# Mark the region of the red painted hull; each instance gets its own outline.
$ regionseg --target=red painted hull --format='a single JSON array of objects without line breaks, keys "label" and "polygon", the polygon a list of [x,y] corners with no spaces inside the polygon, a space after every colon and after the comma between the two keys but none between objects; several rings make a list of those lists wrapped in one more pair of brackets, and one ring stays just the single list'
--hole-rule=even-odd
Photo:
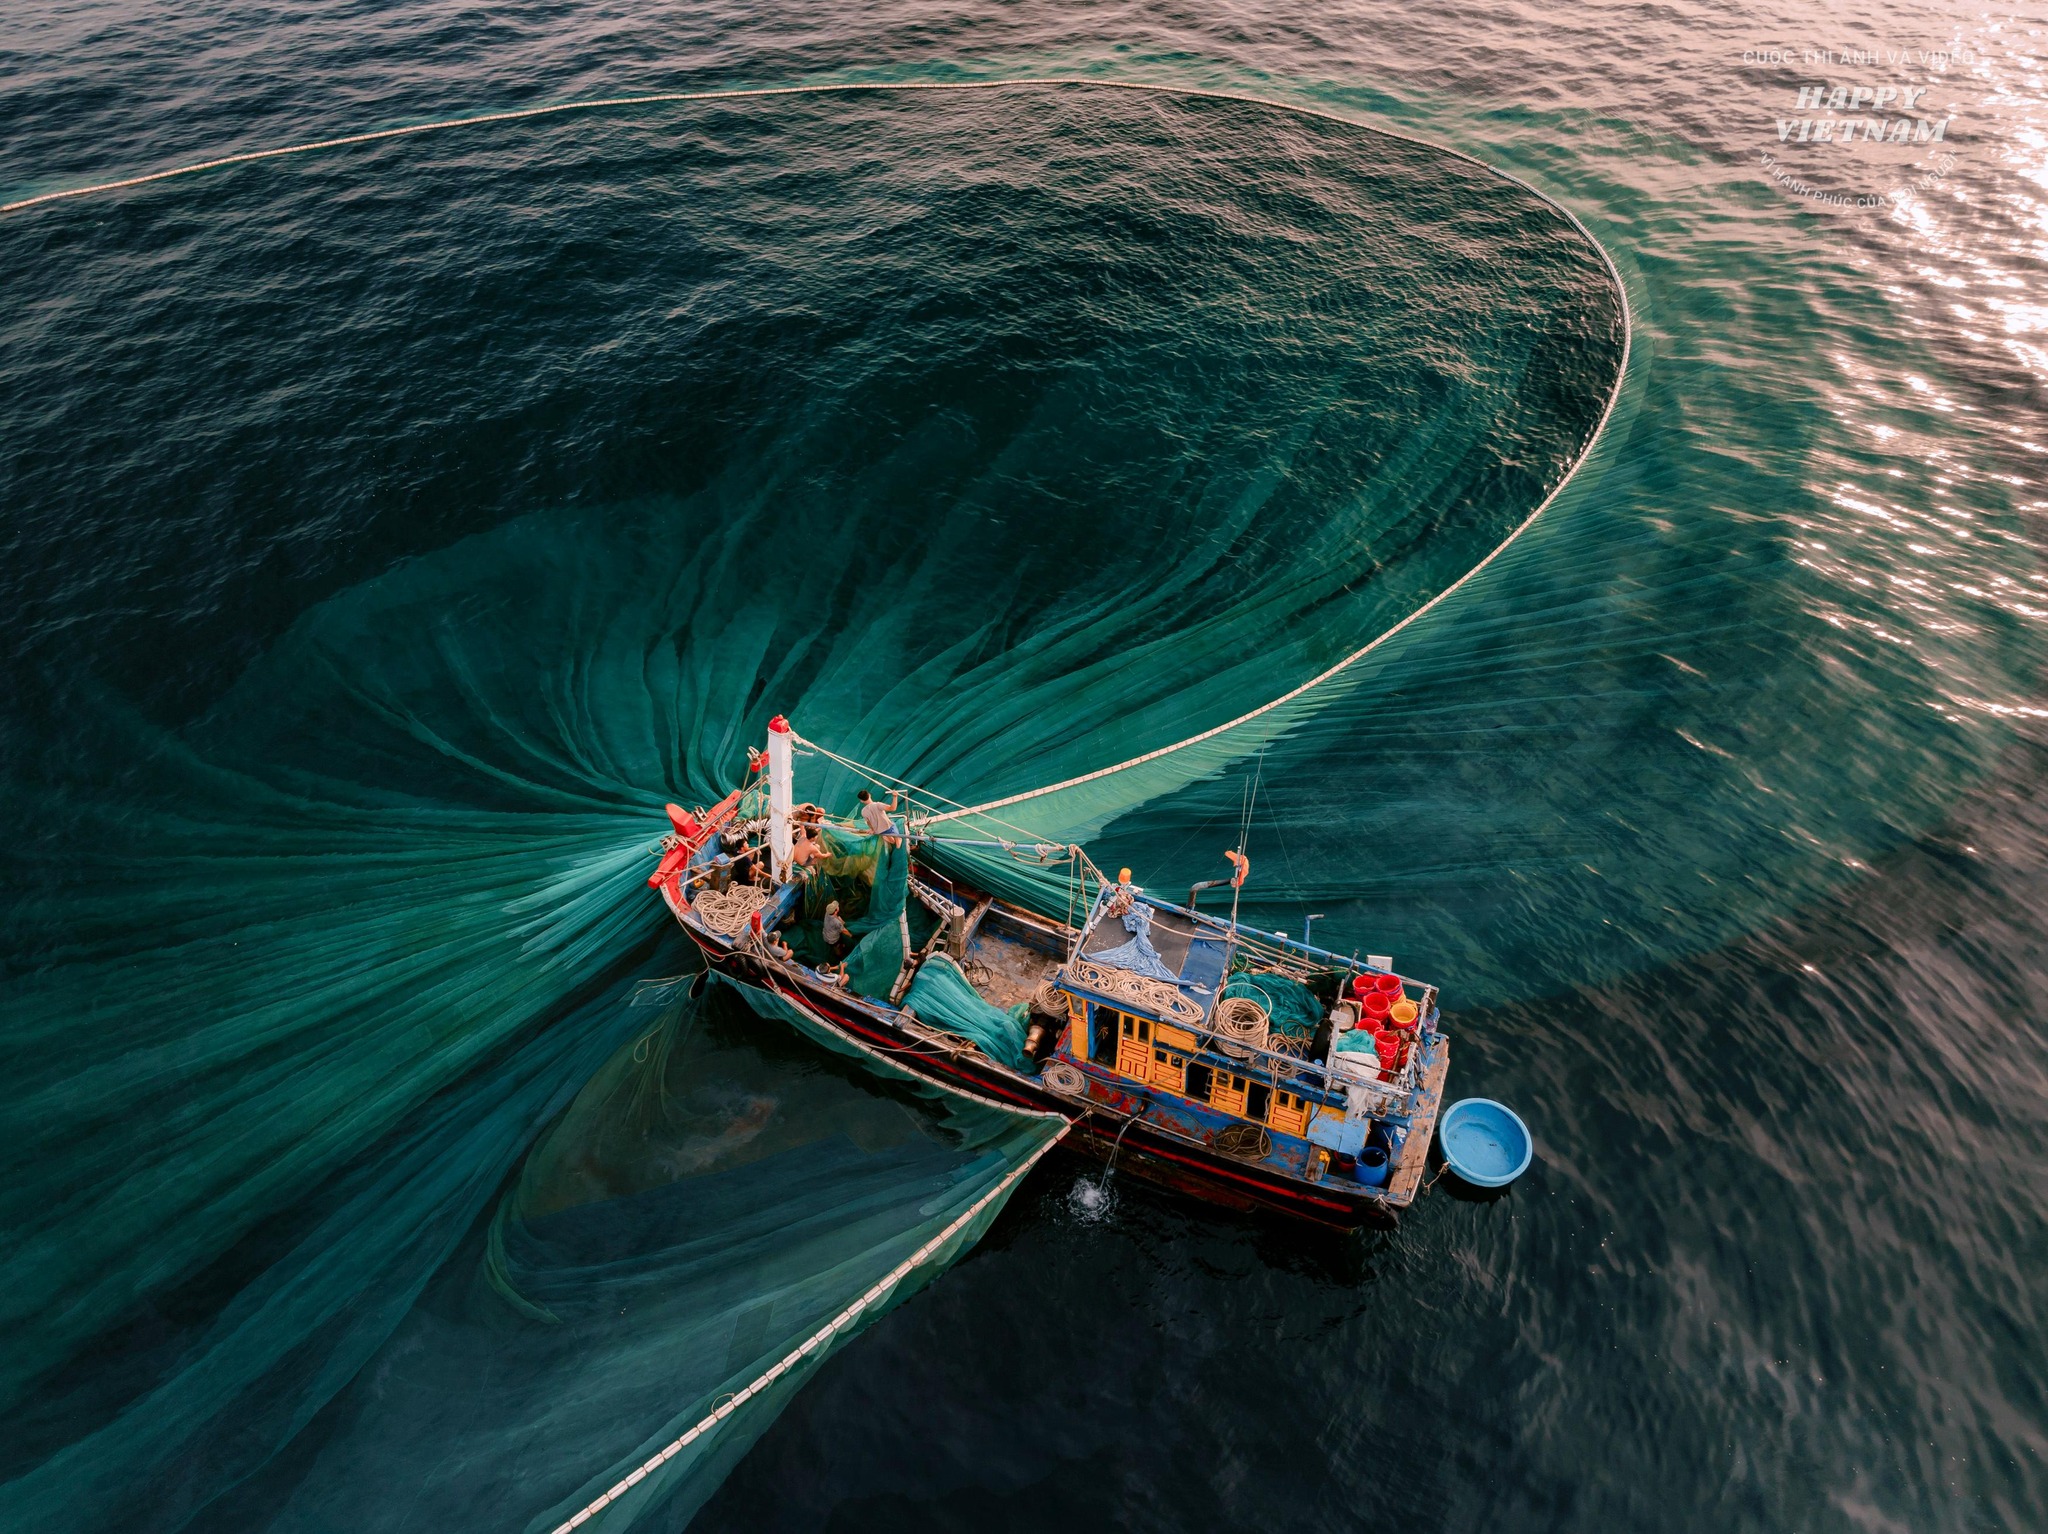
[{"label": "red painted hull", "polygon": [[1007,1071],[975,1053],[939,1055],[880,1010],[840,991],[771,968],[684,922],[683,926],[714,969],[733,980],[778,994],[851,1040],[886,1055],[907,1070],[998,1103],[1064,1115],[1076,1125],[1061,1143],[1081,1154],[1105,1159],[1116,1145],[1117,1170],[1204,1201],[1241,1211],[1269,1211],[1339,1229],[1395,1224],[1396,1212],[1373,1194],[1343,1182],[1310,1183],[1222,1153],[1197,1140],[1132,1117],[1144,1099],[1119,1089],[1113,1078],[1091,1070],[1086,1100],[1056,1093]]}]

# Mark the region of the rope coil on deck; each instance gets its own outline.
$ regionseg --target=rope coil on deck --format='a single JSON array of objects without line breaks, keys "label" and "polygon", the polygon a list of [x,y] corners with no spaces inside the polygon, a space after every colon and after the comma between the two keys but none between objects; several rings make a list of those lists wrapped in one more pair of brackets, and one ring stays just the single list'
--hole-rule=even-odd
[{"label": "rope coil on deck", "polygon": [[1052,1060],[1043,1067],[1040,1080],[1050,1090],[1071,1096],[1078,1096],[1085,1092],[1087,1083],[1084,1073],[1076,1066],[1064,1060]]},{"label": "rope coil on deck", "polygon": [[1257,1002],[1245,997],[1226,997],[1218,1004],[1211,1026],[1217,1037],[1217,1047],[1228,1056],[1242,1060],[1251,1060],[1255,1050],[1272,1049],[1268,1014]]},{"label": "rope coil on deck", "polygon": [[1264,1127],[1250,1123],[1235,1123],[1218,1132],[1213,1143],[1216,1150],[1224,1154],[1249,1160],[1262,1160],[1271,1153],[1271,1138]]},{"label": "rope coil on deck", "polygon": [[1197,1024],[1202,1020],[1203,1010],[1170,983],[1097,964],[1085,959],[1076,959],[1069,967],[1068,976],[1081,986],[1113,1000],[1126,1001],[1163,1015]]},{"label": "rope coil on deck", "polygon": [[706,889],[698,893],[691,906],[700,921],[709,931],[732,938],[749,929],[753,915],[764,908],[770,899],[770,892],[755,885],[737,885],[724,891]]}]

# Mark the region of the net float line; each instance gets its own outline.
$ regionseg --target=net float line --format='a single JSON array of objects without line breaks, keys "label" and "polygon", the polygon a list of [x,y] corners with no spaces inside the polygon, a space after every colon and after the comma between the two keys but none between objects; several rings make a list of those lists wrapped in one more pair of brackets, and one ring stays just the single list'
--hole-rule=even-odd
[{"label": "net float line", "polygon": [[884,1303],[894,1288],[935,1255],[986,1210],[1004,1197],[1064,1136],[1069,1126],[1064,1126],[954,1220],[790,1352],[740,1390],[720,1399],[720,1405],[573,1515],[555,1526],[551,1534],[565,1534],[583,1527],[690,1446],[725,1422],[745,1403],[809,1360],[816,1362],[837,1336],[870,1309]]},{"label": "net float line", "polygon": [[655,93],[559,103],[390,128],[217,157],[159,171],[35,195],[0,204],[0,215],[250,163],[462,128],[535,120],[566,114],[629,109],[661,105],[846,93],[989,91],[1028,87],[1102,89],[1238,103],[1322,120],[1427,148],[1477,167],[1523,189],[1566,219],[1602,258],[1619,300],[1623,330],[1622,360],[1599,419],[1584,448],[1549,494],[1478,563],[1416,610],[1334,664],[1265,704],[1183,739],[1093,771],[971,806],[957,806],[930,817],[929,824],[982,815],[1125,772],[1224,735],[1283,707],[1339,676],[1449,599],[1523,536],[1571,483],[1601,441],[1621,397],[1633,351],[1633,319],[1626,284],[1611,254],[1572,209],[1531,183],[1472,154],[1411,133],[1361,121],[1330,110],[1245,93],[1188,86],[1070,76],[1033,76],[996,80],[933,82],[851,82]]}]

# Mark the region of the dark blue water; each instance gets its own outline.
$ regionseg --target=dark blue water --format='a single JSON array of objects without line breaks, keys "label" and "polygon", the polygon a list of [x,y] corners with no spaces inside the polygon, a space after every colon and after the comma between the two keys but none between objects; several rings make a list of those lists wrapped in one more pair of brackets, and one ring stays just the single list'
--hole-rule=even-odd
[{"label": "dark blue water", "polygon": [[[462,1358],[498,1315],[476,1283],[491,1212],[559,1114],[640,1033],[617,988],[670,962],[635,884],[652,810],[729,782],[771,711],[836,747],[973,799],[1049,782],[1237,716],[1353,651],[1483,559],[1554,488],[1594,432],[1619,360],[1619,306],[1598,248],[1529,190],[1424,146],[1241,102],[1048,87],[671,105],[449,130],[49,204],[0,218],[6,910],[9,1495],[22,1516],[73,1527],[523,1527],[551,1502],[462,1462],[482,1411]],[[1383,953],[1446,987],[1456,1090],[1514,1102],[1537,1132],[1537,1165],[1505,1198],[1434,1187],[1396,1235],[1340,1243],[1119,1189],[1107,1216],[1083,1217],[1059,1162],[1034,1172],[974,1254],[835,1356],[731,1473],[697,1527],[1272,1527],[1397,1519],[1426,1528],[2033,1529],[2044,1506],[2042,744],[2040,77],[2032,22],[1609,7],[1511,17],[1464,6],[1310,19],[1266,9],[734,11],[391,9],[18,9],[0,24],[6,199],[341,133],[560,100],[734,86],[1081,75],[1249,93],[1468,149],[1569,207],[1618,266],[1634,321],[1633,359],[1607,430],[1562,495],[1481,577],[1271,727],[1044,813],[1166,890],[1215,873],[1257,770],[1252,920]],[[1927,86],[1939,148],[1780,147],[1774,123],[1807,80]]]}]

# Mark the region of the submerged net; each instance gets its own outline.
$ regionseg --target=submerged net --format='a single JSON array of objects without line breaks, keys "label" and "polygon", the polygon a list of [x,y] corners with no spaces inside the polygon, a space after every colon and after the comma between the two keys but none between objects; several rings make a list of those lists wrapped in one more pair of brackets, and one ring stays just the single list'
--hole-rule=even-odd
[{"label": "submerged net", "polygon": [[[754,1118],[690,1108],[665,1180],[620,1162],[605,1119],[656,1129],[646,1102],[700,1091],[630,1052],[694,1060],[682,1023],[650,1041],[627,987],[682,964],[645,882],[665,800],[710,803],[739,783],[768,716],[970,804],[1067,778],[1245,712],[1416,608],[1500,541],[1582,443],[1615,359],[1613,301],[1597,262],[1553,214],[1466,165],[1238,105],[1009,113],[863,102],[709,121],[700,140],[628,129],[600,167],[570,137],[538,158],[558,227],[598,218],[619,269],[585,281],[475,189],[476,166],[419,164],[360,226],[327,218],[323,174],[214,189],[245,239],[181,243],[193,326],[182,367],[136,362],[133,415],[162,422],[142,449],[66,404],[67,357],[25,356],[17,376],[56,400],[21,461],[64,462],[75,479],[21,481],[21,504],[54,522],[80,503],[202,513],[188,487],[240,484],[249,454],[275,470],[213,543],[361,525],[227,638],[142,714],[103,699],[100,675],[156,676],[162,625],[67,632],[48,704],[1,720],[7,879],[0,1220],[12,1243],[0,1316],[0,1523],[52,1529],[548,1527],[684,1437],[713,1403],[951,1230],[919,1275],[959,1250],[1049,1131],[1009,1119],[853,1153],[790,1130],[773,1157],[738,1148]],[[1240,730],[1019,810],[958,820],[934,855],[964,881],[1064,916],[1089,894],[1032,839],[1075,840],[1255,749],[1294,717],[1276,710]],[[506,520],[501,440],[473,449],[439,423],[475,420],[480,386],[515,420],[541,421],[572,392],[557,369],[613,323],[619,366],[532,462],[599,461],[544,511]],[[611,1523],[689,1507],[802,1375],[792,1370],[606,1506]],[[903,853],[854,841],[825,870],[866,887],[853,988],[883,995],[901,969]],[[126,264],[157,214],[84,226],[11,279],[59,295],[80,263]],[[332,368],[337,335],[409,355],[412,319],[378,332],[373,314],[439,317],[379,408]],[[365,453],[433,460],[434,519],[366,501]],[[246,436],[214,430],[253,394],[314,397],[335,407]],[[304,294],[303,325],[284,336],[237,301],[258,280]],[[832,760],[801,760],[801,795],[844,809],[862,780]],[[636,333],[626,314],[675,314],[678,293],[700,297],[698,345]],[[414,264],[372,259],[414,221],[448,219]],[[164,557],[150,579],[211,594],[218,570]],[[478,251],[500,262],[488,287],[533,324],[476,309]],[[885,205],[910,220],[900,239],[847,241]],[[430,359],[472,354],[496,371],[456,380]],[[849,323],[789,326],[796,308]],[[774,1210],[780,1245],[748,1220]],[[702,202],[672,195],[701,170]]]},{"label": "submerged net", "polygon": [[979,1236],[1023,1174],[1064,1129],[1058,1117],[1020,1114],[834,1060],[782,1028],[762,1029],[722,986],[698,1002],[682,1001],[605,1063],[530,1155],[484,1231],[476,1231],[371,1365],[375,1385],[346,1394],[315,1469],[295,1490],[292,1506],[348,1528],[492,1526],[545,1533],[595,1507],[584,1528],[627,1528],[656,1512],[669,1527],[687,1519],[781,1407],[834,1350],[926,1282]]}]

